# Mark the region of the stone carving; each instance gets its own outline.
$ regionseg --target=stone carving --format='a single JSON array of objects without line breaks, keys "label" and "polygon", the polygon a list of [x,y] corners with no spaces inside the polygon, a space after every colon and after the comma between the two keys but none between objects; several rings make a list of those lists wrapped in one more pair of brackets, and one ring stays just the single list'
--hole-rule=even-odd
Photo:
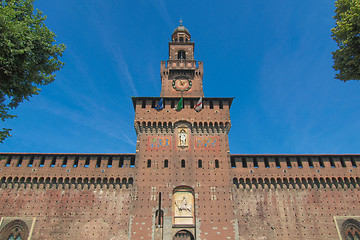
[{"label": "stone carving", "polygon": [[187,211],[191,212],[192,206],[191,204],[188,204],[187,200],[184,196],[182,200],[179,200],[175,201],[175,205],[177,206],[179,212],[181,213],[183,211]]},{"label": "stone carving", "polygon": [[186,142],[187,138],[187,134],[185,130],[183,129],[179,132],[180,146],[187,146]]}]

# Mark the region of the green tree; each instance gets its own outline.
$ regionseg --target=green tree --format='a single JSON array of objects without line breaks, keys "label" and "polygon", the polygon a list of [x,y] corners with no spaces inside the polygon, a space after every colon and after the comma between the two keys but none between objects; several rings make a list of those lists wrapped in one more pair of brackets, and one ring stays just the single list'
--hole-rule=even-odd
[{"label": "green tree", "polygon": [[336,26],[332,30],[332,35],[333,39],[337,42],[339,49],[332,53],[333,54],[334,64],[333,68],[339,72],[336,74],[336,78],[341,80],[345,82],[349,80],[360,80],[360,0],[338,0],[334,3],[336,7],[334,19],[336,20]]},{"label": "green tree", "polygon": [[[61,69],[64,64],[59,59],[65,49],[65,45],[61,44],[56,45],[54,38],[57,36],[47,28],[44,23],[46,17],[38,10],[34,12],[33,0],[0,0],[0,116],[1,122],[16,116],[9,113],[10,109],[15,109],[22,102],[29,99],[32,95],[38,95],[40,91],[40,86],[48,84],[54,81],[55,75],[52,73]],[[5,138],[10,136],[10,129],[2,128],[0,131],[0,142],[2,143]]]}]

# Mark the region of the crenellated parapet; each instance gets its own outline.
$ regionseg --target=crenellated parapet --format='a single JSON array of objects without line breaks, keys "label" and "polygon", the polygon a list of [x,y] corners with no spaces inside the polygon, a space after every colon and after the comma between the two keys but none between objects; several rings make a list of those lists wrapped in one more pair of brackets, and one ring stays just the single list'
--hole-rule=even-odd
[{"label": "crenellated parapet", "polygon": [[61,188],[71,187],[80,188],[89,188],[92,184],[95,187],[108,188],[117,186],[120,188],[131,185],[134,181],[135,175],[135,154],[58,154],[36,153],[2,153],[0,156],[1,187],[19,187],[22,185],[26,188],[45,188],[48,184],[50,187]]}]

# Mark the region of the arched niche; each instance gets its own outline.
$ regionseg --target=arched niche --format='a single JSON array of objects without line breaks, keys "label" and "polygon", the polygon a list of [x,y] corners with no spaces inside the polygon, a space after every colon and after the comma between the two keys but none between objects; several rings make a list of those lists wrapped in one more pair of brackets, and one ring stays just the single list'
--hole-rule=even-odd
[{"label": "arched niche", "polygon": [[190,147],[191,139],[191,125],[189,122],[185,121],[180,121],[175,123],[176,135],[176,144],[178,149],[186,150],[187,149]]},{"label": "arched niche", "polygon": [[173,222],[173,226],[186,226],[193,227],[195,224],[195,210],[194,191],[191,187],[185,186],[178,186],[180,187],[176,187],[173,191],[172,204]]}]

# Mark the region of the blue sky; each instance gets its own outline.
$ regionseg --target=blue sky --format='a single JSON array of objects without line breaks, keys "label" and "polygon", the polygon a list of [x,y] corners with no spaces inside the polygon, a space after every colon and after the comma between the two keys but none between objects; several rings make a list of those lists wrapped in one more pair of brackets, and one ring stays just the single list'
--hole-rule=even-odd
[{"label": "blue sky", "polygon": [[55,82],[42,88],[41,94],[33,97],[13,112],[19,117],[5,122],[5,127],[12,128],[12,137],[0,145],[0,152],[135,153],[136,134],[133,127],[134,113],[130,96],[160,96],[160,61],[168,58],[168,42],[181,17],[195,42],[195,58],[204,62],[204,89],[206,97],[235,97],[231,110],[232,126],[229,136],[230,150],[232,154],[291,153],[360,153],[360,83],[351,81],[346,83],[334,79],[335,73],[332,67],[332,51],[336,50],[336,44],[331,38],[331,30],[334,26],[334,1],[322,0],[285,1],[281,0],[231,1],[120,0],[95,1],[53,0],[37,0],[35,6],[49,16],[45,24],[57,34],[57,42],[66,44],[67,48],[62,59],[67,64],[57,74]]}]

